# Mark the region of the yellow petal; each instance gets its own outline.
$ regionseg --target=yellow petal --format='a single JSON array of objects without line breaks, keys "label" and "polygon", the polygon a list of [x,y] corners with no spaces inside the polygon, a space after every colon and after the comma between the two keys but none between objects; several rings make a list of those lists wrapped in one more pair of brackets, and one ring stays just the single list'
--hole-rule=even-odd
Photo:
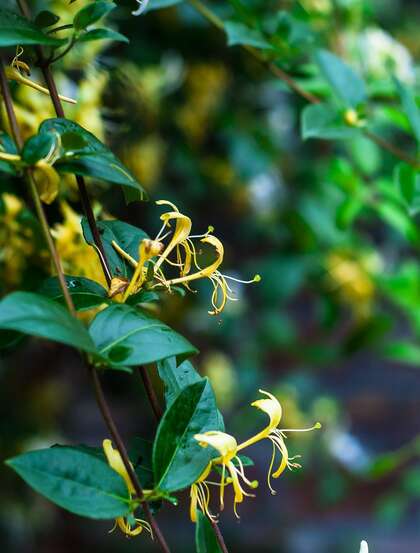
[{"label": "yellow petal", "polygon": [[234,437],[226,433],[218,431],[210,431],[203,434],[196,434],[194,437],[199,443],[203,447],[211,446],[220,453],[223,463],[227,463],[237,455],[237,442]]},{"label": "yellow petal", "polygon": [[39,195],[42,201],[47,204],[51,204],[57,196],[59,189],[60,177],[56,170],[44,160],[39,160],[36,164],[33,170],[33,175]]},{"label": "yellow petal", "polygon": [[113,448],[111,440],[105,439],[103,442],[103,446],[104,452],[108,462],[109,466],[119,474],[124,480],[126,484],[129,493],[134,495],[135,491],[120,454],[118,450]]},{"label": "yellow petal", "polygon": [[187,239],[191,231],[192,225],[191,219],[177,211],[173,211],[162,214],[160,218],[169,226],[171,220],[176,220],[176,225],[175,230],[169,243],[159,258],[155,265],[155,271],[161,266],[164,261],[176,247]]},{"label": "yellow petal", "polygon": [[258,408],[264,412],[269,416],[270,420],[269,428],[272,429],[277,428],[280,422],[282,415],[282,409],[280,404],[278,400],[270,393],[260,389],[259,392],[265,395],[269,398],[267,399],[262,399],[254,401],[251,405]]},{"label": "yellow petal", "polygon": [[[13,80],[19,83],[30,87],[46,95],[51,95],[48,89],[29,79],[21,75],[18,70],[11,67],[6,67],[6,75],[9,80]],[[72,104],[76,104],[77,102],[70,98],[60,95],[58,96],[62,101],[67,102]]]}]

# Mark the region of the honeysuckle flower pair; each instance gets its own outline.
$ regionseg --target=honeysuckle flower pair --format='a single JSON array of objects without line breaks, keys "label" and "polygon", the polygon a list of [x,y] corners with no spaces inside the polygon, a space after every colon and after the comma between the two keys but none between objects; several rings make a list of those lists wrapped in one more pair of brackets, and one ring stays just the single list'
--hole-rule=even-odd
[{"label": "honeysuckle flower pair", "polygon": [[[271,441],[273,448],[272,456],[267,475],[267,483],[272,494],[276,493],[271,484],[271,478],[278,478],[286,468],[292,470],[301,466],[294,461],[298,456],[290,457],[288,451],[285,440],[289,432],[307,432],[322,427],[318,421],[313,427],[302,429],[278,429],[283,412],[280,403],[271,393],[261,390],[259,392],[267,397],[255,401],[251,405],[259,409],[268,415],[269,423],[263,430],[239,445],[233,436],[219,431],[210,431],[203,434],[198,434],[194,436],[202,447],[212,447],[221,455],[211,461],[199,478],[191,487],[190,496],[191,500],[190,509],[191,521],[196,522],[198,508],[209,517],[213,517],[209,510],[210,496],[210,490],[209,486],[214,485],[220,488],[219,494],[220,510],[224,509],[224,493],[226,485],[232,484],[234,496],[234,512],[237,517],[237,504],[242,502],[245,496],[253,496],[251,492],[244,490],[245,486],[250,489],[254,489],[259,486],[257,481],[251,481],[246,477],[243,464],[239,455],[242,450],[262,440],[267,439]],[[212,469],[217,467],[221,468],[221,477],[220,482],[210,482],[208,477]],[[274,465],[277,456],[277,452],[281,455],[278,467],[274,471]]]},{"label": "honeysuckle flower pair", "polygon": [[[224,308],[228,300],[236,301],[228,282],[230,280],[246,284],[260,281],[260,276],[256,275],[251,281],[244,281],[223,274],[218,270],[224,259],[224,248],[222,242],[212,234],[213,228],[209,227],[206,233],[199,235],[191,235],[192,223],[191,219],[180,212],[174,204],[166,200],[159,200],[156,205],[168,206],[169,210],[161,215],[162,225],[161,229],[154,240],[143,240],[139,245],[139,258],[137,262],[115,242],[111,242],[117,252],[135,268],[134,274],[129,283],[120,278],[114,278],[110,288],[110,297],[123,291],[122,301],[125,302],[130,295],[137,292],[146,284],[151,288],[165,288],[170,291],[173,286],[182,285],[191,290],[190,285],[193,281],[204,278],[208,278],[214,287],[211,299],[213,309],[208,313],[212,315],[219,314]],[[213,248],[216,254],[216,259],[204,268],[199,265],[196,240],[201,244],[208,244]],[[163,269],[168,266],[179,272],[179,276],[174,278],[167,278]],[[164,241],[170,235],[169,242],[165,246]]]},{"label": "honeysuckle flower pair", "polygon": [[[122,477],[125,483],[131,499],[135,492],[133,485],[124,464],[119,451],[113,448],[111,440],[105,439],[103,442],[103,449],[109,465],[114,470]],[[152,535],[152,531],[149,523],[143,519],[137,518],[132,515],[128,517],[119,517],[115,520],[115,524],[111,531],[112,532],[117,526],[127,537],[134,537],[139,535],[145,529]]]}]

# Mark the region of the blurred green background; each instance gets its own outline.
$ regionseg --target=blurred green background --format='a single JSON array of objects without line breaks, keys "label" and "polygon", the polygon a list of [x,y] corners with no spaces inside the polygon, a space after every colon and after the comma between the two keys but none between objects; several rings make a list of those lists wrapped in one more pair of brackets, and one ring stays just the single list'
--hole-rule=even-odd
[{"label": "blurred green background", "polygon": [[[420,550],[420,436],[420,351],[416,344],[420,329],[420,279],[418,218],[396,198],[394,174],[399,161],[362,137],[341,141],[301,140],[299,126],[304,103],[241,49],[227,47],[225,34],[211,27],[187,2],[135,18],[131,14],[135,1],[123,0],[111,18],[116,28],[130,37],[130,44],[113,46],[100,42],[80,46],[58,67],[60,90],[79,99],[79,104],[65,113],[105,140],[145,186],[153,200],[168,198],[190,217],[198,234],[212,224],[225,246],[225,272],[245,279],[261,273],[261,283],[235,289],[238,299],[216,318],[207,314],[211,290],[204,283],[195,294],[168,297],[154,310],[201,349],[195,366],[212,380],[229,432],[242,439],[258,428],[261,418],[248,407],[262,387],[281,398],[286,427],[301,427],[320,419],[324,430],[305,436],[292,435],[287,443],[292,453],[303,454],[303,469],[280,478],[274,498],[265,487],[265,468],[271,455],[267,443],[255,447],[253,476],[261,482],[257,497],[242,504],[239,524],[227,507],[220,522],[231,552],[358,553],[360,539],[367,539],[373,553],[414,553]],[[310,58],[316,44],[331,49],[365,76],[372,101],[369,115],[378,134],[410,152],[414,148],[407,121],[395,97],[392,74],[419,92],[419,4],[414,0],[248,0],[244,3],[268,30],[276,15],[278,43],[284,50],[281,65],[309,90],[323,97],[330,93]],[[78,355],[61,345],[29,340],[22,349],[3,352],[0,361],[0,449],[2,459],[27,449],[59,443],[99,445],[106,434]],[[155,551],[146,536],[129,541],[117,533],[108,535],[111,524],[80,519],[44,501],[5,467],[0,469],[0,547],[6,553],[50,553]],[[1,174],[2,201],[0,235],[0,292],[36,287],[48,273],[48,261],[36,250],[37,225],[21,194],[19,181]],[[60,201],[47,210],[68,273],[100,278],[96,258],[82,240],[78,225],[80,209],[71,180],[62,184]],[[155,423],[139,381],[129,375],[109,374],[104,380],[115,416],[127,439],[134,436],[153,437]],[[158,231],[160,210],[152,203],[125,205],[123,198],[91,182],[91,187],[103,205],[103,215],[118,217],[145,229],[151,235]],[[178,509],[167,505],[158,517],[176,552],[193,552],[193,526],[189,520],[187,495]],[[54,116],[48,98],[14,87],[19,117],[29,137],[44,118]],[[47,5],[65,18],[85,2],[31,2],[34,12]],[[217,14],[228,18],[232,10],[228,2],[210,2]]]}]

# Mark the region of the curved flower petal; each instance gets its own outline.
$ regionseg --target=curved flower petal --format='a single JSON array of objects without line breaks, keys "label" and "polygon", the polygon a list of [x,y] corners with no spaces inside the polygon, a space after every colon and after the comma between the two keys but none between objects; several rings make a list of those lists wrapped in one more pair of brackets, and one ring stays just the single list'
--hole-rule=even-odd
[{"label": "curved flower petal", "polygon": [[237,442],[234,437],[226,433],[219,431],[210,431],[203,434],[196,434],[194,437],[202,447],[208,447],[209,445],[218,451],[224,464],[228,463],[236,456],[237,450]]},{"label": "curved flower petal", "polygon": [[104,452],[108,462],[109,466],[119,474],[124,480],[126,484],[128,490],[130,494],[134,494],[135,491],[122,459],[120,454],[118,450],[113,448],[111,440],[105,439],[103,442],[103,446]]}]

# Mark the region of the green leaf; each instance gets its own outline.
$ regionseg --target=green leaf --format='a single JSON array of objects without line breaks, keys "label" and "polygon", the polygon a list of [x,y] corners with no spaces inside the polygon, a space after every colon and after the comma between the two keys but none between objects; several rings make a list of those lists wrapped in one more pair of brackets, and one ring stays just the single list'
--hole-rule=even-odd
[{"label": "green leaf", "polygon": [[199,510],[197,510],[197,520],[195,533],[196,547],[196,553],[223,553],[218,543],[215,535],[214,530],[210,522],[206,516]]},{"label": "green leaf", "polygon": [[410,88],[395,78],[395,82],[397,89],[404,111],[407,116],[417,141],[420,142],[420,111],[418,107],[413,93]]},{"label": "green leaf", "polygon": [[[55,164],[56,169],[60,172],[92,177],[107,182],[118,184],[132,192],[131,200],[145,200],[147,196],[142,187],[110,150],[91,133],[76,123],[63,118],[55,118],[44,121],[39,128],[39,134],[49,134],[56,131],[61,137],[64,150],[63,154]],[[66,148],[66,134],[70,134],[72,143],[74,143],[74,134],[78,135],[80,140],[77,148]]]},{"label": "green leaf", "polygon": [[110,29],[106,28],[97,28],[88,31],[82,34],[78,38],[78,42],[87,42],[99,40],[109,40],[122,42],[129,43],[129,39],[125,36],[120,33]]},{"label": "green leaf", "polygon": [[305,107],[302,112],[301,133],[304,140],[311,138],[316,138],[329,140],[344,139],[352,138],[358,134],[359,130],[353,127],[346,125],[341,115],[333,106],[326,104],[313,104]]},{"label": "green leaf", "polygon": [[140,480],[142,487],[148,489],[152,489],[154,486],[152,462],[153,442],[137,437],[131,441],[129,451],[129,457],[132,463],[136,473]]},{"label": "green leaf", "polygon": [[[97,225],[102,241],[110,270],[113,276],[126,278],[130,278],[133,273],[133,267],[119,255],[112,245],[113,241],[117,243],[123,250],[136,260],[139,260],[139,246],[142,240],[150,237],[142,230],[122,221],[114,220],[109,221],[97,221]],[[82,218],[82,228],[85,239],[88,244],[94,245],[93,237],[86,218]]]},{"label": "green leaf", "polygon": [[112,305],[99,313],[95,318],[90,327],[90,334],[101,355],[106,357],[114,368],[153,363],[171,356],[176,356],[181,361],[192,355],[196,354],[197,350],[183,337],[158,320],[128,305]]},{"label": "green leaf", "polygon": [[22,479],[34,489],[54,503],[73,513],[93,519],[111,519],[126,515],[129,511],[129,495],[123,479],[103,460],[77,448],[65,447],[55,447],[51,448],[28,452],[8,460],[6,464],[17,472]]},{"label": "green leaf", "polygon": [[0,6],[0,47],[23,45],[34,45],[59,46],[67,41],[64,39],[56,39],[44,34],[38,26],[12,11]]},{"label": "green leaf", "polygon": [[408,364],[416,366],[420,366],[420,346],[406,341],[395,341],[385,345],[383,353],[389,359],[394,361]]},{"label": "green leaf", "polygon": [[146,13],[150,11],[169,7],[174,6],[183,2],[185,0],[149,0],[149,3],[146,9]]},{"label": "green leaf", "polygon": [[330,52],[325,50],[318,50],[314,57],[324,76],[336,94],[345,104],[352,107],[356,107],[360,104],[364,103],[367,99],[366,87],[364,82],[359,75],[355,73],[352,69],[339,58]]},{"label": "green leaf", "polygon": [[40,160],[46,157],[56,143],[56,136],[52,134],[46,134],[42,135],[36,135],[29,138],[24,145],[22,152],[22,157],[23,161],[29,165],[34,165]]},{"label": "green leaf", "polygon": [[[109,302],[108,294],[106,289],[98,283],[85,277],[81,277],[65,276],[68,290],[72,298],[75,307],[77,311],[85,311]],[[43,282],[43,283],[38,291],[39,293],[59,302],[65,304],[63,293],[59,281],[57,277],[52,277]]]},{"label": "green leaf", "polygon": [[245,45],[260,49],[272,49],[272,46],[259,31],[248,27],[243,23],[232,21],[227,21],[224,25],[228,40],[228,46],[241,45]]},{"label": "green leaf", "polygon": [[406,164],[402,163],[395,168],[395,178],[396,184],[400,192],[402,198],[408,209],[409,213],[413,216],[420,212],[420,172],[415,170],[414,168]]},{"label": "green leaf", "polygon": [[102,18],[115,8],[117,6],[112,2],[101,0],[97,0],[92,2],[77,12],[74,18],[73,23],[75,30],[80,31],[93,24]]},{"label": "green leaf", "polygon": [[184,388],[192,384],[203,380],[189,361],[185,361],[178,366],[175,357],[172,357],[159,361],[157,365],[159,374],[165,386],[165,396],[166,406],[169,407]]},{"label": "green leaf", "polygon": [[127,298],[126,303],[129,305],[135,306],[144,303],[149,303],[154,302],[159,300],[159,294],[150,290],[142,290],[132,295]]},{"label": "green leaf", "polygon": [[220,429],[220,422],[216,405],[214,394],[208,379],[204,379],[185,387],[165,413],[159,425],[153,449],[153,464],[156,486],[159,490],[172,492],[186,488],[198,479],[212,458],[219,454],[212,448],[202,448],[194,438],[195,434]]},{"label": "green leaf", "polygon": [[64,307],[52,300],[31,292],[13,292],[0,301],[0,329],[17,331],[26,334],[44,338],[69,345],[90,353],[97,353],[94,344],[88,332],[79,320],[71,316]]},{"label": "green leaf", "polygon": [[34,22],[37,27],[44,28],[49,27],[56,24],[60,19],[60,17],[48,10],[44,10],[37,14],[37,15]]},{"label": "green leaf", "polygon": [[415,243],[419,242],[420,236],[417,227],[402,206],[395,202],[384,198],[381,201],[377,202],[374,207],[384,221],[385,221],[394,228],[410,242]]}]

